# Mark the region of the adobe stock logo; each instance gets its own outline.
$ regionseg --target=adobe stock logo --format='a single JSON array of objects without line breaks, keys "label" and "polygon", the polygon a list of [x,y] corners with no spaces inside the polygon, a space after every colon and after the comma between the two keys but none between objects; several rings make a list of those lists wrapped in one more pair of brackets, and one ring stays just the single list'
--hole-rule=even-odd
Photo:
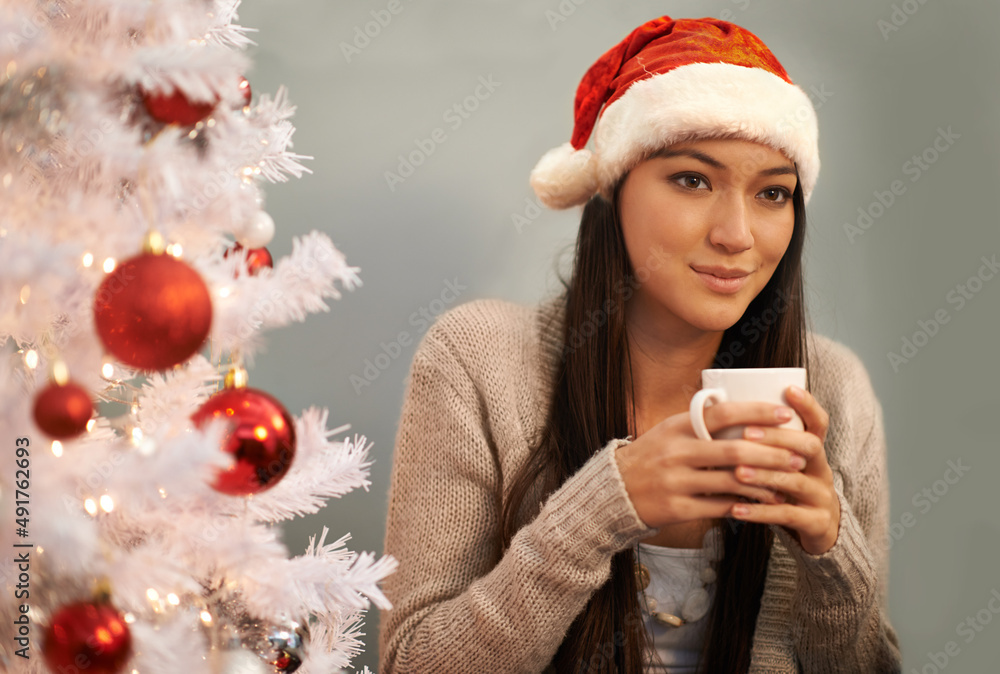
[{"label": "adobe stock logo", "polygon": [[[898,373],[903,365],[908,364],[952,318],[947,309],[942,307],[936,310],[931,317],[926,320],[921,319],[917,321],[917,330],[910,335],[901,337],[901,345],[898,351],[891,351],[887,353],[888,362],[894,373]],[[956,284],[945,296],[945,301],[950,305],[955,305],[955,312],[960,311],[983,290],[986,282],[994,278],[1000,270],[995,252],[991,257],[982,256],[980,259],[982,263],[974,275],[969,276],[964,282]]]},{"label": "adobe stock logo", "polygon": [[[389,190],[394,193],[398,185],[403,183],[415,173],[441,145],[449,139],[448,132],[442,127],[437,127],[430,132],[427,137],[414,139],[414,149],[405,154],[399,154],[395,172],[390,170],[384,171],[384,177]],[[457,131],[480,107],[483,102],[487,101],[502,84],[491,75],[479,76],[477,85],[472,93],[445,110],[442,115],[442,121],[448,125],[452,132]]]}]

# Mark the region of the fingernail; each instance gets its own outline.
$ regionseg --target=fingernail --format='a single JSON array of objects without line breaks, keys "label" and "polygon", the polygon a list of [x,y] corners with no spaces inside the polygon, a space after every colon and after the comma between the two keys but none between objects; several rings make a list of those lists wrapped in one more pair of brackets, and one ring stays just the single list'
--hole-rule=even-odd
[{"label": "fingernail", "polygon": [[732,507],[732,511],[735,516],[744,516],[748,515],[750,511],[748,506],[744,505],[735,505]]},{"label": "fingernail", "polygon": [[801,399],[804,395],[803,389],[795,385],[790,385],[788,392],[789,397],[797,399]]},{"label": "fingernail", "polygon": [[750,439],[760,439],[764,437],[764,433],[762,429],[748,426],[745,430],[745,438]]},{"label": "fingernail", "polygon": [[740,471],[740,476],[744,478],[748,479],[753,477],[755,473],[754,469],[747,467],[742,467],[738,470]]},{"label": "fingernail", "polygon": [[790,466],[795,470],[800,470],[804,468],[806,464],[806,460],[800,456],[793,456],[790,461]]},{"label": "fingernail", "polygon": [[784,494],[780,493],[776,493],[774,497],[775,501],[779,503],[785,503],[785,498]]},{"label": "fingernail", "polygon": [[781,421],[788,421],[792,419],[793,415],[793,411],[786,407],[780,407],[776,409],[775,414],[776,418]]}]

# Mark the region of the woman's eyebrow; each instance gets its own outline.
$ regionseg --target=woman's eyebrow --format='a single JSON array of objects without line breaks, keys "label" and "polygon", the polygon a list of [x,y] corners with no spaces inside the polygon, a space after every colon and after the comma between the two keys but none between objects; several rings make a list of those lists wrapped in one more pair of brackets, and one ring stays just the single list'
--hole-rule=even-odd
[{"label": "woman's eyebrow", "polygon": [[[679,156],[687,156],[702,162],[720,170],[729,170],[726,165],[714,158],[697,150],[684,148],[678,149],[672,149],[664,148],[652,154],[649,158],[669,158]],[[761,170],[757,174],[763,176],[784,175],[797,175],[797,171],[793,165],[785,165]]]}]

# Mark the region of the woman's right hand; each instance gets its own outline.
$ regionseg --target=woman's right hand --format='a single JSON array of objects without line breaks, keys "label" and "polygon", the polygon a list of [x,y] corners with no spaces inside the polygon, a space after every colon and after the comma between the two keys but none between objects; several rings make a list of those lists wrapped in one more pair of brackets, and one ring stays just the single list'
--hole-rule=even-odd
[{"label": "woman's right hand", "polygon": [[[747,485],[736,478],[734,470],[739,465],[791,472],[800,471],[803,467],[793,462],[802,458],[792,451],[743,439],[702,440],[695,435],[688,412],[684,412],[666,418],[632,442],[616,449],[616,461],[630,499],[638,515],[647,526],[655,528],[687,521],[727,516],[732,505],[744,497],[771,504],[782,502],[782,496],[769,489]],[[789,407],[763,402],[724,402],[705,407],[704,418],[710,434],[733,425],[775,426],[785,423],[791,417],[779,415],[782,410],[791,411]]]}]

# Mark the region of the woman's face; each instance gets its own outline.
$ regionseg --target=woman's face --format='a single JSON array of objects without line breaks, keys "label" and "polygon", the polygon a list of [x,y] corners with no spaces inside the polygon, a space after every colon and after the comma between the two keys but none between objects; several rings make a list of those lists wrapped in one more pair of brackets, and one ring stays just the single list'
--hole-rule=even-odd
[{"label": "woman's face", "polygon": [[620,215],[626,249],[640,284],[629,304],[629,316],[657,329],[680,330],[685,334],[722,331],[734,325],[770,279],[789,244],[794,228],[792,196],[798,180],[793,162],[772,147],[744,140],[716,139],[677,143],[638,165],[626,177],[620,193]]}]

